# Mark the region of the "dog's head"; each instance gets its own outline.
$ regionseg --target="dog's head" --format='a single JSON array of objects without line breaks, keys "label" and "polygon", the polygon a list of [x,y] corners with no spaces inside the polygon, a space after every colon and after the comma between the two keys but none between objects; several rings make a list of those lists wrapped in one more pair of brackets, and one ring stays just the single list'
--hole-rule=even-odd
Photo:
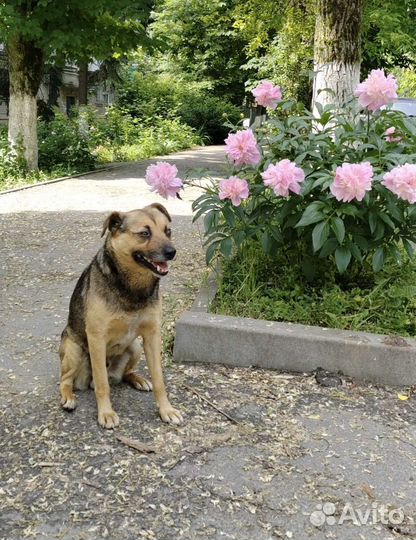
[{"label": "dog's head", "polygon": [[102,236],[109,230],[108,241],[116,258],[129,267],[133,261],[143,270],[147,270],[157,276],[165,276],[168,272],[168,262],[175,257],[176,251],[171,240],[171,218],[165,207],[157,202],[142,209],[124,213],[114,212],[107,217],[103,225]]}]

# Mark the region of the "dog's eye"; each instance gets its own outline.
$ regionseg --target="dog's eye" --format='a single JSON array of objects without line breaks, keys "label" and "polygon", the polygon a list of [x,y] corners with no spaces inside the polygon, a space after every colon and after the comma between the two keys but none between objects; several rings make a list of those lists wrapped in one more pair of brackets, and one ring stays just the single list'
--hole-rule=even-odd
[{"label": "dog's eye", "polygon": [[149,230],[146,230],[142,231],[138,233],[137,233],[140,237],[144,238],[148,238],[152,235],[151,234]]},{"label": "dog's eye", "polygon": [[170,228],[167,228],[165,231],[166,236],[169,238],[171,237],[172,232]]}]

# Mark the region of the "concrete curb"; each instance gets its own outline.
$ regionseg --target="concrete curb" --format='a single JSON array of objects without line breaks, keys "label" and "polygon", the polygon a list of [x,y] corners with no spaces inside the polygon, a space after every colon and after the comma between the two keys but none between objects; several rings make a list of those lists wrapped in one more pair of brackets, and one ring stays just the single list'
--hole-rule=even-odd
[{"label": "concrete curb", "polygon": [[210,314],[207,309],[216,292],[216,280],[212,275],[197,297],[191,310],[183,314],[176,324],[176,336],[174,346],[174,360],[178,362],[191,362],[214,363],[244,367],[252,366],[294,372],[312,372],[319,367],[334,372],[340,372],[357,380],[389,385],[408,386],[416,384],[416,339],[391,338],[386,336],[362,332],[355,332],[294,324]]}]

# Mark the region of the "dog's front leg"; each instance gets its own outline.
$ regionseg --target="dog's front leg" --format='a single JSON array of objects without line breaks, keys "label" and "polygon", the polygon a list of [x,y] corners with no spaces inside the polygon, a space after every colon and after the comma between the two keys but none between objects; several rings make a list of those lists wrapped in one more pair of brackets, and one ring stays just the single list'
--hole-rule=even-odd
[{"label": "dog's front leg", "polygon": [[160,416],[163,421],[168,423],[179,424],[183,421],[182,414],[170,404],[166,391],[163,376],[161,358],[161,337],[159,328],[157,324],[147,326],[142,334],[144,350],[152,381],[155,400],[158,407]]},{"label": "dog's front leg", "polygon": [[98,413],[98,421],[101,426],[110,429],[119,425],[119,417],[112,408],[110,397],[110,389],[108,380],[108,376],[106,364],[106,344],[102,335],[87,332],[88,344],[91,362]]}]

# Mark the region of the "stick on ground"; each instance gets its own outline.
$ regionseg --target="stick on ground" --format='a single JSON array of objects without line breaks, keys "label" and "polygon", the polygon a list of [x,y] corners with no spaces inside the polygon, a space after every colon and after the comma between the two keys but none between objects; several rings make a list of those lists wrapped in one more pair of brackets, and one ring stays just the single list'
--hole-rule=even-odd
[{"label": "stick on ground", "polygon": [[144,453],[156,453],[156,448],[153,446],[121,435],[116,435],[116,439],[127,446],[134,449]]},{"label": "stick on ground", "polygon": [[193,388],[187,385],[183,385],[185,389],[193,393],[197,396],[202,400],[208,404],[218,412],[228,419],[230,421],[235,424],[239,424],[239,422],[234,418],[219,408],[213,403]]}]

